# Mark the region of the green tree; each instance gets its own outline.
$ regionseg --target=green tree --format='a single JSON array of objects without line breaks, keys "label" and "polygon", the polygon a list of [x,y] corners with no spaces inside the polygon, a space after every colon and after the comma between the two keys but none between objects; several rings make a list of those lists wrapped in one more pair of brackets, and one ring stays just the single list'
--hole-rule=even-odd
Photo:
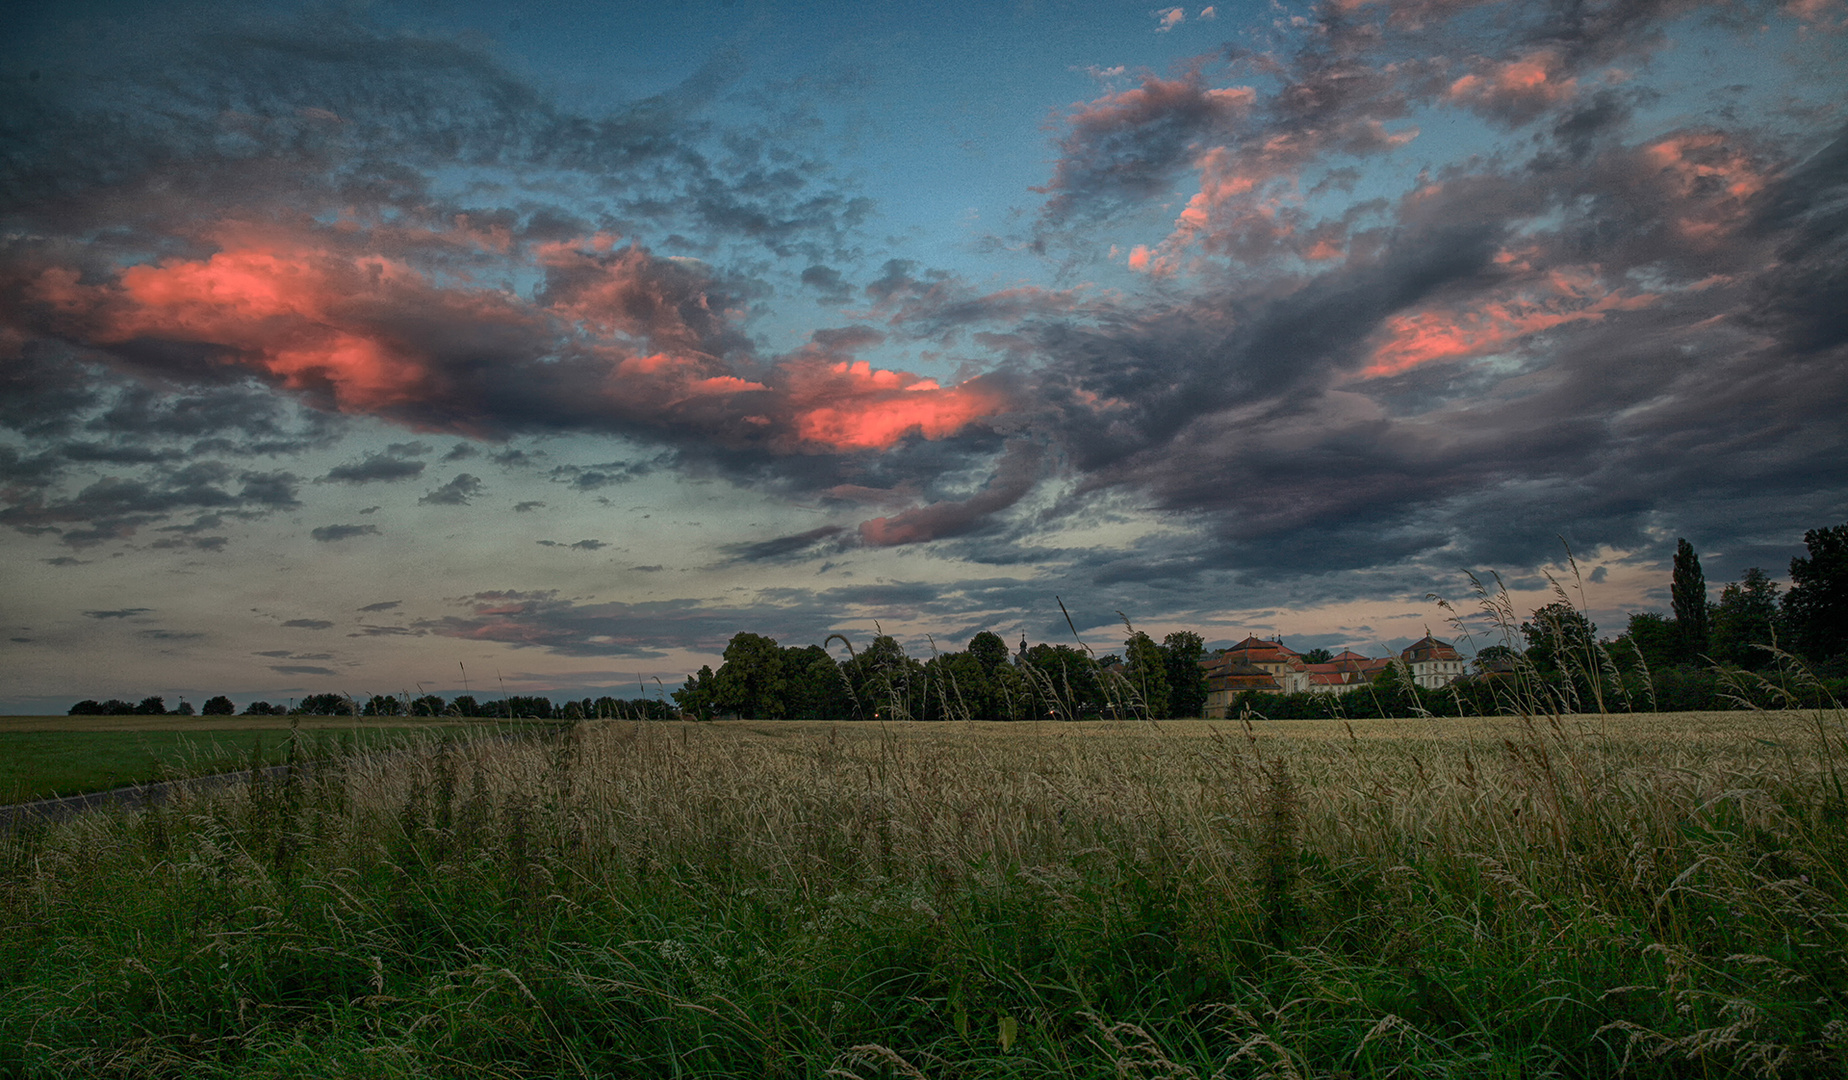
[{"label": "green tree", "polygon": [[139,715],[164,715],[168,713],[164,705],[164,699],[159,696],[150,696],[142,700],[135,708],[135,713]]},{"label": "green tree", "polygon": [[1519,654],[1512,646],[1501,644],[1492,644],[1479,649],[1471,663],[1478,675],[1514,670]]},{"label": "green tree", "polygon": [[1533,611],[1531,621],[1522,624],[1521,632],[1526,642],[1526,656],[1538,671],[1544,674],[1586,671],[1595,664],[1594,655],[1596,627],[1581,613],[1564,601],[1556,601]]},{"label": "green tree", "polygon": [[1208,693],[1207,675],[1200,665],[1205,653],[1203,637],[1193,631],[1176,631],[1165,636],[1162,644],[1169,692],[1168,711],[1171,716],[1190,718],[1203,716]]},{"label": "green tree", "polygon": [[1676,625],[1681,640],[1684,660],[1695,661],[1708,654],[1710,649],[1709,603],[1704,575],[1695,548],[1684,538],[1680,538],[1674,558],[1671,585],[1671,602]]},{"label": "green tree", "polygon": [[1713,658],[1723,663],[1746,668],[1767,667],[1772,660],[1771,654],[1758,646],[1774,645],[1779,633],[1779,586],[1758,567],[1745,570],[1741,580],[1723,587],[1720,600],[1713,613],[1711,641]]},{"label": "green tree", "polygon": [[199,709],[202,716],[230,716],[235,714],[236,710],[235,704],[227,696],[219,695],[207,699]]},{"label": "green tree", "polygon": [[714,708],[714,684],[717,679],[709,665],[703,665],[697,673],[689,676],[685,684],[671,695],[681,711],[703,721],[712,719]]},{"label": "green tree", "polygon": [[1681,638],[1674,622],[1659,613],[1630,613],[1626,631],[1615,640],[1610,651],[1614,662],[1627,668],[1634,667],[1638,662],[1650,672],[1664,671],[1676,666],[1683,658]]},{"label": "green tree", "polygon": [[[396,716],[403,715],[404,709],[404,703],[394,696],[388,695],[373,695],[362,709],[362,715],[373,716]],[[265,710],[269,710],[266,703]],[[517,716],[525,713],[516,713]]]},{"label": "green tree", "polygon": [[868,719],[910,719],[918,715],[922,702],[922,665],[908,657],[894,637],[880,634],[842,666],[859,716]]},{"label": "green tree", "polygon": [[[455,715],[463,717],[472,717],[481,715],[481,706],[473,695],[459,695],[450,702],[448,710]],[[336,695],[325,695],[331,697]]]},{"label": "green tree", "polygon": [[744,717],[760,719],[778,718],[784,715],[786,687],[783,665],[783,650],[773,638],[748,632],[734,634],[723,654],[723,661],[714,681],[714,708],[720,712],[732,712]]},{"label": "green tree", "polygon": [[852,719],[852,706],[848,699],[847,686],[836,660],[822,646],[811,645],[801,648],[790,647],[783,650],[783,669],[787,692],[786,718],[791,719],[832,721]]},{"label": "green tree", "polygon": [[994,672],[1007,663],[1009,656],[1009,651],[1005,642],[995,632],[983,631],[976,634],[967,644],[967,653],[986,670]]},{"label": "green tree", "polygon": [[427,694],[412,700],[410,704],[410,715],[435,717],[443,715],[447,702],[440,696],[431,694]]},{"label": "green tree", "polygon": [[349,710],[347,700],[343,695],[331,693],[309,694],[301,700],[299,711],[304,714],[325,716],[346,714]]},{"label": "green tree", "polygon": [[1301,659],[1308,664],[1318,664],[1331,662],[1334,654],[1327,648],[1318,647],[1301,654]]},{"label": "green tree", "polygon": [[1146,633],[1137,631],[1125,641],[1125,676],[1134,695],[1134,701],[1139,701],[1144,716],[1151,719],[1166,719],[1169,715],[1169,692],[1166,657],[1161,649]]},{"label": "green tree", "polygon": [[1791,587],[1784,600],[1784,612],[1796,651],[1813,661],[1825,661],[1848,654],[1848,524],[1806,531],[1804,538],[1808,554],[1792,559],[1790,565]]},{"label": "green tree", "polygon": [[1070,646],[1039,643],[1027,650],[1024,677],[1030,696],[1023,712],[1042,718],[1076,719],[1101,713],[1106,705],[1095,661],[1083,651]]}]

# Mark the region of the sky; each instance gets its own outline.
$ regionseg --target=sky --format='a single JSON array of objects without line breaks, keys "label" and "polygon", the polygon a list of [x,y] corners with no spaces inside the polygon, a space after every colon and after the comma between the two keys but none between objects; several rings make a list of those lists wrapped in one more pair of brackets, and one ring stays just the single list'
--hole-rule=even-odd
[{"label": "sky", "polygon": [[1782,579],[1805,530],[1848,520],[1848,6],[1839,0],[1712,4],[1681,0],[1343,0],[1152,7],[1126,3],[398,3],[340,4],[37,3],[14,9],[0,69],[0,712],[60,712],[78,698],[287,700],[318,692],[656,696],[745,630],[794,646],[892,633],[916,656],[962,648],[975,632],[1118,649],[1126,628],[1385,653],[1425,634],[1484,646],[1470,578],[1507,583],[1521,612],[1545,603],[1556,580],[1611,634],[1632,610],[1664,610],[1676,538],[1694,542],[1714,588],[1755,565]]}]

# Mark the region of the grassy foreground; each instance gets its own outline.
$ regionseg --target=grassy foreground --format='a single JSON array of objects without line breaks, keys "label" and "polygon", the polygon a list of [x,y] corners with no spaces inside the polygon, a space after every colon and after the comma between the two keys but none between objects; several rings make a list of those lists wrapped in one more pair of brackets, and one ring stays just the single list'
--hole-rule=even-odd
[{"label": "grassy foreground", "polygon": [[309,775],[134,816],[101,814],[0,841],[0,1074],[23,1076],[613,1076],[992,1077],[1843,1076],[1848,1064],[1848,835],[1842,712],[1341,722],[982,725],[581,724],[553,743],[434,742],[418,757],[337,762]]}]

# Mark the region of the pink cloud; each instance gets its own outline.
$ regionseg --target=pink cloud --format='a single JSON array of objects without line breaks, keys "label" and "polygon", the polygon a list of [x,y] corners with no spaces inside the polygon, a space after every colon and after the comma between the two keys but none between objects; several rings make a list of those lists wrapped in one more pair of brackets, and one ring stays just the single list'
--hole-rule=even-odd
[{"label": "pink cloud", "polygon": [[795,435],[800,442],[834,450],[886,449],[910,434],[938,440],[955,434],[970,424],[1003,411],[1009,402],[992,384],[978,380],[945,389],[933,380],[898,371],[875,369],[866,361],[815,362],[796,361],[784,367],[785,391]]},{"label": "pink cloud", "polygon": [[[12,333],[48,334],[104,349],[150,339],[204,346],[217,362],[262,373],[285,388],[307,392],[329,409],[401,418],[419,427],[483,435],[505,409],[506,377],[515,375],[523,409],[548,408],[577,420],[684,430],[723,444],[769,445],[790,453],[882,451],[907,438],[942,439],[1011,407],[1000,381],[979,379],[946,387],[933,380],[836,355],[879,340],[875,332],[840,331],[779,363],[760,365],[731,356],[749,345],[698,267],[661,259],[608,237],[536,247],[531,256],[549,275],[537,303],[500,290],[440,284],[402,259],[365,250],[373,235],[347,226],[315,233],[227,224],[214,254],[125,267],[111,279],[88,285],[73,268],[48,266],[20,284],[30,310],[13,313]],[[497,378],[479,378],[480,356],[501,353]]]},{"label": "pink cloud", "polygon": [[1511,122],[1520,122],[1573,97],[1577,89],[1576,79],[1564,73],[1563,58],[1553,50],[1541,49],[1509,61],[1480,61],[1474,71],[1455,80],[1445,93],[1446,99],[1478,113]]},{"label": "pink cloud", "polygon": [[1590,269],[1572,268],[1547,273],[1535,287],[1466,308],[1435,307],[1389,318],[1376,335],[1368,363],[1358,375],[1363,380],[1399,374],[1434,362],[1459,360],[1505,350],[1531,335],[1571,323],[1603,320],[1608,313],[1644,309],[1659,300],[1655,294],[1607,290]]}]

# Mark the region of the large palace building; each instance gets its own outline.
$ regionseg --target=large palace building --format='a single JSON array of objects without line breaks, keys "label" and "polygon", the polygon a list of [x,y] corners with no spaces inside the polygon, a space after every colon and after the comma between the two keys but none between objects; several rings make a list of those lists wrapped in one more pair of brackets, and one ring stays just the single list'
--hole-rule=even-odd
[{"label": "large palace building", "polygon": [[1348,650],[1323,663],[1306,663],[1300,654],[1279,642],[1250,637],[1200,662],[1208,677],[1207,718],[1224,718],[1235,696],[1247,690],[1275,693],[1319,692],[1336,693],[1367,683],[1390,666],[1402,665],[1417,686],[1439,689],[1464,673],[1466,662],[1453,646],[1428,635],[1401,651],[1398,657],[1370,658]]}]

